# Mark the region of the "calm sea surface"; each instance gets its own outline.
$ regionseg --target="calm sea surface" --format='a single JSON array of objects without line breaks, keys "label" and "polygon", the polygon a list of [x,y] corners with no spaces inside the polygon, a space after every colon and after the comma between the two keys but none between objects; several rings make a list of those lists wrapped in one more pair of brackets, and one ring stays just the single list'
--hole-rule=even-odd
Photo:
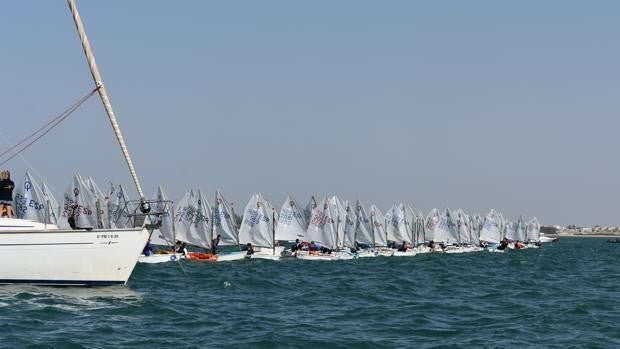
[{"label": "calm sea surface", "polygon": [[610,244],[599,238],[564,238],[559,242],[545,245],[541,248],[501,253],[439,254],[329,262],[285,260],[279,262],[256,260],[227,263],[184,263],[187,278],[178,264],[138,265],[127,287],[59,288],[24,286],[0,286],[0,346],[10,348],[75,348],[216,347],[239,348],[400,348],[412,347],[507,348],[620,348],[620,244]]}]

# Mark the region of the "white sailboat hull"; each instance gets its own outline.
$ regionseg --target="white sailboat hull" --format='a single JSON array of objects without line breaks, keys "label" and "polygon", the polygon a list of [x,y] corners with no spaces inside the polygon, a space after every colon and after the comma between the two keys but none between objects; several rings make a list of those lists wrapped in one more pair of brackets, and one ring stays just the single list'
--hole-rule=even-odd
[{"label": "white sailboat hull", "polygon": [[246,251],[239,251],[237,252],[233,252],[217,254],[217,257],[216,262],[219,262],[234,261],[246,259],[248,257]]},{"label": "white sailboat hull", "polygon": [[303,253],[299,253],[296,257],[299,259],[308,260],[332,261],[339,260],[350,260],[358,258],[358,254],[353,254],[346,252],[319,253],[309,253],[305,250]]},{"label": "white sailboat hull", "polygon": [[279,260],[281,256],[284,251],[284,246],[276,246],[274,251],[274,249],[273,248],[261,247],[256,247],[254,248],[254,252],[251,256],[252,259],[262,259],[275,260]]},{"label": "white sailboat hull", "polygon": [[401,251],[395,250],[393,256],[414,256],[418,253],[416,251],[412,249],[408,249],[407,251]]},{"label": "white sailboat hull", "polygon": [[0,219],[0,284],[15,284],[19,283],[43,285],[106,285],[125,284],[133,270],[149,236],[149,232],[144,228],[104,230],[72,230],[42,229],[33,222],[17,219]]},{"label": "white sailboat hull", "polygon": [[178,253],[164,253],[162,254],[152,254],[148,256],[141,254],[138,260],[139,263],[156,264],[160,263],[173,262],[179,259],[184,258],[182,254]]}]

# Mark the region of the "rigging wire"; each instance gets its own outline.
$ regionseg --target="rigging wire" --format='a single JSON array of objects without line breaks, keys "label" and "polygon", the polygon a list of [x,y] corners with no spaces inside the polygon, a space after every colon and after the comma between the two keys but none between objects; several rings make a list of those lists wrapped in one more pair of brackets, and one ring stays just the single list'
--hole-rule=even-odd
[{"label": "rigging wire", "polygon": [[[0,166],[6,163],[21,153],[49,132],[68,117],[93,95],[100,89],[97,87],[80,99],[60,114],[32,133],[17,143],[1,153],[0,154],[0,158],[13,151],[16,152],[9,157],[0,161]],[[31,141],[20,148],[21,145],[29,141],[30,139]]]},{"label": "rigging wire", "polygon": [[[57,194],[60,192],[50,184],[46,182],[45,181],[45,177],[43,177],[31,163],[21,154],[19,154],[20,159],[22,160],[28,169],[30,169],[39,180],[39,181],[44,182],[49,188],[52,192],[53,194]],[[12,146],[12,144],[5,134],[0,130],[0,136],[4,139],[8,146]]]}]

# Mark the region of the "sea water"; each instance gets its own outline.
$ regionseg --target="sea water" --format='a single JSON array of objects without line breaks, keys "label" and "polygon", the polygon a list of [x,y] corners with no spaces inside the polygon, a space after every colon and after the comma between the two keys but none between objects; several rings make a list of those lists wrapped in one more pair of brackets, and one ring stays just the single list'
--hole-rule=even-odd
[{"label": "sea water", "polygon": [[0,286],[0,347],[65,348],[143,348],[150,347],[199,348],[214,347],[237,348],[515,348],[620,348],[620,244],[611,244],[599,238],[565,238],[558,242],[546,244],[541,249],[511,250],[505,253],[428,254],[411,257],[389,257],[367,258],[348,261],[252,260],[222,263],[190,262],[138,265],[127,286],[79,288],[20,286]]}]

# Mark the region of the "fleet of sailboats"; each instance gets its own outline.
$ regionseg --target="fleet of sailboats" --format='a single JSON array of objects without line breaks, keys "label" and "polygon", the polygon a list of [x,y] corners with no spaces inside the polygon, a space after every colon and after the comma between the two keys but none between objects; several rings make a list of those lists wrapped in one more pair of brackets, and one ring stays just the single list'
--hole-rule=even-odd
[{"label": "fleet of sailboats", "polygon": [[[259,193],[252,195],[244,209],[241,221],[237,221],[231,205],[218,190],[212,206],[201,189],[190,189],[175,205],[159,186],[151,201],[145,198],[98,69],[78,12],[73,0],[67,0],[96,86],[125,159],[139,197],[139,202],[130,200],[123,186],[110,183],[109,190],[104,193],[93,178],[75,173],[59,204],[45,183],[40,186],[30,173],[26,172],[22,181],[15,191],[15,218],[0,218],[0,283],[19,283],[65,285],[98,285],[125,284],[138,261],[145,263],[160,263],[184,259],[216,262],[242,260],[246,258],[276,260],[291,254],[302,260],[346,260],[368,257],[391,256],[414,256],[419,253],[437,252],[454,253],[477,252],[484,248],[492,252],[502,252],[510,248],[538,247],[541,241],[540,226],[536,217],[525,223],[520,216],[516,222],[507,221],[499,211],[491,210],[483,220],[478,214],[469,215],[460,209],[455,211],[432,209],[427,216],[403,203],[394,204],[384,214],[377,205],[371,204],[367,210],[358,199],[354,204],[337,196],[325,197],[318,203],[313,195],[304,209],[289,194],[278,211]],[[297,249],[295,254],[287,253],[282,243],[294,242]],[[160,247],[156,254],[146,250],[152,244]]]}]

